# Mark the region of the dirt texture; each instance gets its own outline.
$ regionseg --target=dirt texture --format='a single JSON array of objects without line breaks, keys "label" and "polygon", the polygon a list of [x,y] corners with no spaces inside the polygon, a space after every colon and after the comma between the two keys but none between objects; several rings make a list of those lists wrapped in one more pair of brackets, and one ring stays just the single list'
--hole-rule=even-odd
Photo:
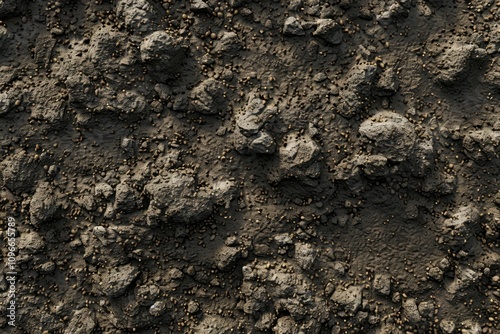
[{"label": "dirt texture", "polygon": [[281,334],[352,333],[394,334],[419,333],[500,333],[500,3],[490,0],[291,0],[248,1],[242,0],[0,0],[0,214],[1,222],[0,305],[3,314],[8,314],[7,216],[17,220],[16,327],[9,326],[7,316],[0,317],[0,332],[37,334],[269,333]]}]

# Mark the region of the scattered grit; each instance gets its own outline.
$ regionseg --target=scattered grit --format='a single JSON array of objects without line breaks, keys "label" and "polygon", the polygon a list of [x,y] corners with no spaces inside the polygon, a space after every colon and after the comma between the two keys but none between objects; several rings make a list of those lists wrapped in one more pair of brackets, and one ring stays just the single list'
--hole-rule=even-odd
[{"label": "scattered grit", "polygon": [[[9,326],[5,315],[0,318],[0,333],[145,333],[500,333],[500,183],[500,3],[490,0],[291,0],[248,1],[182,0],[1,0],[0,5],[0,208],[2,223],[2,273],[6,273],[6,216],[17,218],[18,267],[16,328]],[[0,275],[1,314],[6,314],[8,282]]]}]

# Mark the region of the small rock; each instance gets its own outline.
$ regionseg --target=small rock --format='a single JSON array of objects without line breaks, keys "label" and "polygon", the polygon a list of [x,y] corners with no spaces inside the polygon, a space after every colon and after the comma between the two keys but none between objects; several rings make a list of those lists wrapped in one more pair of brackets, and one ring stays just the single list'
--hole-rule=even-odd
[{"label": "small rock", "polygon": [[477,163],[482,165],[489,161],[500,158],[500,131],[494,131],[490,129],[479,130],[470,132],[464,137],[463,141],[463,145],[465,149],[465,153],[469,158],[473,160]]},{"label": "small rock", "polygon": [[95,226],[92,230],[93,233],[96,237],[101,238],[105,238],[107,234],[107,229],[103,226]]},{"label": "small rock", "polygon": [[172,108],[175,111],[184,111],[188,108],[189,102],[188,98],[186,94],[179,94],[175,96]]},{"label": "small rock", "polygon": [[96,205],[94,199],[95,198],[91,195],[83,195],[79,197],[78,197],[75,199],[74,199],[77,204],[84,209],[90,212],[96,209]]},{"label": "small rock", "polygon": [[455,278],[446,288],[447,292],[453,295],[457,293],[458,291],[466,288],[477,282],[480,276],[477,272],[472,269],[462,266],[456,269]]},{"label": "small rock", "polygon": [[471,235],[470,227],[475,225],[479,218],[479,212],[475,206],[471,205],[467,205],[460,208],[449,218],[444,221],[442,227],[445,233],[449,238],[451,245],[461,246],[465,244]]},{"label": "small rock", "polygon": [[146,32],[152,30],[151,22],[155,17],[153,8],[150,3],[146,0],[119,0],[116,5],[116,9],[118,16],[123,17],[126,26],[131,30],[138,32]]},{"label": "small rock", "polygon": [[422,319],[422,318],[419,312],[416,302],[416,300],[412,298],[411,298],[404,300],[402,305],[403,307],[403,314],[404,316],[410,323],[415,324],[419,323]]},{"label": "small rock", "polygon": [[141,200],[138,191],[134,189],[126,183],[122,182],[116,186],[115,204],[115,208],[119,211],[123,212],[128,213],[132,212],[141,206]]},{"label": "small rock", "polygon": [[433,302],[421,302],[418,306],[418,310],[421,315],[426,318],[431,318],[434,314],[435,306]]},{"label": "small rock", "polygon": [[415,143],[416,137],[415,131],[413,125],[404,117],[393,112],[386,111],[382,111],[366,120],[360,125],[359,132],[362,135],[373,141],[377,153],[384,155],[388,159],[394,161],[404,161],[410,153]]},{"label": "small rock", "polygon": [[380,14],[376,16],[377,21],[383,24],[387,24],[392,21],[399,18],[403,18],[408,16],[409,10],[406,5],[407,1],[390,1],[386,3],[385,2],[386,6]]},{"label": "small rock", "polygon": [[109,184],[102,182],[95,185],[95,187],[94,192],[96,196],[106,199],[110,198],[114,193],[114,192],[113,188]]},{"label": "small rock", "polygon": [[454,43],[451,47],[447,48],[445,52],[438,58],[437,68],[439,69],[436,75],[436,80],[444,84],[450,85],[455,83],[466,76],[470,61],[477,46],[470,44],[464,44]]},{"label": "small rock", "polygon": [[40,234],[34,231],[30,231],[32,232],[22,233],[18,238],[18,245],[19,249],[24,253],[33,254],[37,253],[41,251],[45,248],[45,242],[40,235]]},{"label": "small rock", "polygon": [[198,313],[200,309],[200,305],[196,302],[191,300],[191,301],[188,302],[187,308],[187,312],[190,314],[194,314]]},{"label": "small rock", "polygon": [[280,302],[274,304],[276,308],[279,312],[280,309],[284,309],[288,311],[294,320],[295,319],[300,320],[304,319],[308,312],[307,308],[301,303],[296,299],[287,299],[287,300],[283,302],[283,304],[276,307],[276,304],[280,304]]},{"label": "small rock", "polygon": [[182,40],[178,39],[174,39],[171,35],[164,31],[156,31],[148,36],[141,42],[140,49],[140,54],[141,60],[148,67],[149,73],[151,76],[160,82],[164,82],[173,78],[178,71],[185,59],[185,49],[182,44]]},{"label": "small rock", "polygon": [[437,265],[441,270],[445,271],[449,269],[451,265],[450,260],[448,258],[444,257],[445,258],[441,259]]},{"label": "small rock", "polygon": [[336,274],[341,276],[345,275],[346,269],[346,264],[340,261],[335,261],[334,263],[333,261],[332,268],[333,270]]},{"label": "small rock", "polygon": [[[100,108],[102,112],[119,112],[122,117],[127,117],[127,120],[132,121],[136,121],[145,115],[149,110],[150,104],[147,103],[144,96],[137,91],[129,90],[119,91],[114,97],[114,93],[106,92],[102,92],[103,96]],[[122,142],[125,152],[132,156],[137,154],[138,149],[136,140],[129,138],[127,139],[131,145],[124,145],[126,142]]]},{"label": "small rock", "polygon": [[337,287],[331,298],[333,302],[339,304],[347,312],[354,314],[356,313],[361,305],[362,301],[362,296],[363,286],[357,286],[351,285],[346,289],[341,286]]},{"label": "small rock", "polygon": [[394,292],[391,298],[392,302],[395,303],[399,303],[401,300],[401,293],[396,291],[397,292]]},{"label": "small rock", "polygon": [[164,301],[156,301],[156,302],[152,304],[149,308],[149,314],[154,317],[158,317],[162,315],[166,312],[167,305],[166,304]]},{"label": "small rock", "polygon": [[214,51],[212,52],[225,56],[231,57],[236,55],[242,48],[242,44],[240,39],[235,32],[223,32],[222,35],[216,43],[214,47]]},{"label": "small rock", "polygon": [[192,11],[196,12],[209,11],[210,9],[209,5],[203,1],[201,0],[191,0],[191,7],[190,7]]},{"label": "small rock", "polygon": [[342,41],[343,35],[342,28],[334,20],[330,19],[317,19],[317,27],[312,36],[316,36],[320,37],[329,43],[333,45],[339,45]]},{"label": "small rock", "polygon": [[295,259],[296,259],[299,266],[300,267],[304,270],[309,270],[311,269],[317,255],[315,250],[311,244],[300,243],[296,243],[295,246]]},{"label": "small rock", "polygon": [[209,285],[213,287],[220,287],[221,285],[221,283],[219,279],[215,278],[214,277],[211,281],[210,279]]},{"label": "small rock", "polygon": [[362,63],[354,66],[350,69],[346,75],[345,80],[346,84],[345,85],[347,89],[355,93],[359,93],[362,95],[369,93],[376,77],[377,71],[377,66],[372,64],[366,63]]},{"label": "small rock", "polygon": [[[34,55],[34,59],[36,64],[41,68],[48,69],[50,64],[52,60],[52,55],[56,44],[56,40],[53,35],[57,34],[56,30],[52,29],[51,33],[45,32],[38,35],[35,42]],[[45,89],[48,87],[44,87],[44,92],[51,92],[51,89]]]},{"label": "small rock", "polygon": [[151,200],[148,210],[148,219],[150,224],[153,224],[170,219],[174,221],[186,223],[197,222],[207,218],[212,213],[214,204],[228,206],[233,197],[235,189],[233,182],[225,181],[216,182],[211,185],[211,189],[200,189],[196,192],[196,181],[194,177],[184,172],[179,171],[175,171],[160,177],[157,177],[150,181],[144,188],[146,193],[150,195]]},{"label": "small rock", "polygon": [[362,63],[363,64],[358,64],[352,67],[346,75],[343,81],[344,90],[340,96],[340,104],[337,110],[340,115],[346,118],[350,118],[359,113],[365,104],[366,98],[371,92],[377,72],[377,66],[372,64]]},{"label": "small rock", "polygon": [[56,264],[52,261],[47,261],[38,266],[36,269],[40,274],[44,274],[45,275],[50,274],[54,272],[56,268]]},{"label": "small rock", "polygon": [[226,238],[225,242],[224,242],[226,246],[230,247],[234,247],[239,245],[239,242],[237,237],[233,235]]},{"label": "small rock", "polygon": [[389,68],[381,74],[379,79],[376,84],[377,92],[379,96],[391,96],[396,93],[399,88],[399,84],[395,73],[393,68]]},{"label": "small rock", "polygon": [[455,329],[455,324],[452,320],[446,319],[442,319],[439,324],[439,326],[443,332],[447,334],[451,334],[454,333]]},{"label": "small rock", "polygon": [[215,258],[217,268],[221,270],[225,270],[231,267],[241,256],[241,251],[237,248],[224,246],[220,249]]},{"label": "small rock", "polygon": [[59,211],[60,204],[57,199],[53,194],[53,191],[50,187],[48,183],[42,182],[37,188],[30,202],[30,207],[29,211],[30,215],[30,220],[31,224],[38,226],[39,225],[45,223],[54,218],[55,218]]},{"label": "small rock", "polygon": [[443,279],[443,271],[438,267],[431,267],[428,272],[427,274],[433,279],[437,281],[442,281]]},{"label": "small rock", "polygon": [[315,75],[314,76],[312,79],[314,82],[319,83],[320,83],[328,79],[328,77],[324,72],[320,72]]},{"label": "small rock", "polygon": [[107,219],[111,219],[115,216],[116,212],[116,210],[113,203],[107,203],[107,205],[103,216]]},{"label": "small rock", "polygon": [[371,177],[384,177],[389,175],[389,169],[387,165],[388,160],[385,156],[381,155],[362,155],[358,157],[355,163],[359,167],[360,167],[366,176]]},{"label": "small rock", "polygon": [[222,84],[222,83],[213,78],[209,78],[201,83],[192,90],[191,95],[191,103],[193,107],[196,111],[206,115],[214,115],[220,112],[225,111],[225,107],[227,102],[225,94],[226,94],[226,90]]},{"label": "small rock", "polygon": [[276,325],[273,328],[273,333],[278,334],[298,334],[299,332],[297,324],[295,322],[291,316],[283,316],[285,317],[280,317],[277,321]]},{"label": "small rock", "polygon": [[276,319],[276,314],[273,312],[264,312],[255,324],[256,329],[263,331],[270,330],[273,324],[275,323]]},{"label": "small rock", "polygon": [[150,306],[154,304],[154,300],[159,296],[161,291],[160,290],[159,286],[155,284],[149,284],[145,285],[138,286],[135,292],[136,301],[141,305],[144,306]]},{"label": "small rock", "polygon": [[391,288],[391,279],[389,275],[385,274],[376,274],[373,281],[373,287],[376,292],[382,295],[388,296],[390,294]]},{"label": "small rock", "polygon": [[12,100],[6,92],[2,92],[4,93],[0,93],[0,116],[7,114],[12,108],[14,105],[14,101],[12,101]]},{"label": "small rock", "polygon": [[416,142],[414,149],[413,154],[410,155],[408,159],[410,169],[413,176],[419,177],[423,177],[430,171],[434,164],[434,156],[435,158],[433,140],[431,139]]},{"label": "small rock", "polygon": [[293,241],[291,236],[287,233],[283,233],[283,234],[276,235],[274,238],[278,246],[285,246],[293,244]]},{"label": "small rock", "polygon": [[270,135],[265,131],[260,131],[256,136],[256,138],[251,141],[249,145],[249,149],[254,152],[258,154],[271,154],[275,153],[276,149],[276,144],[272,136]]},{"label": "small rock", "polygon": [[96,326],[96,323],[93,312],[88,308],[82,308],[82,309],[75,311],[67,327],[64,332],[64,334],[89,334],[93,333]]},{"label": "small rock", "polygon": [[156,92],[162,101],[169,101],[172,96],[172,92],[173,94],[171,87],[167,85],[162,83],[159,83],[154,86],[155,93]]},{"label": "small rock", "polygon": [[56,177],[60,170],[59,166],[55,165],[50,165],[48,170],[47,171],[47,175],[53,178]]},{"label": "small rock", "polygon": [[293,132],[285,136],[284,140],[288,145],[279,147],[279,167],[271,173],[270,177],[273,182],[289,178],[296,178],[306,182],[310,179],[314,179],[319,177],[320,173],[318,162],[316,160],[320,152],[320,148],[316,142],[308,135],[303,135]]},{"label": "small rock", "polygon": [[[116,30],[110,26],[101,26],[96,28],[92,35],[88,52],[88,58],[98,70],[108,70],[115,71],[117,67],[115,53],[123,50],[124,46],[124,42],[127,39],[124,34]],[[63,72],[60,76],[63,76],[68,73]]]},{"label": "small rock", "polygon": [[245,136],[257,135],[264,125],[268,122],[273,118],[277,111],[275,107],[266,106],[266,102],[255,94],[251,94],[246,105],[242,111],[236,118],[236,123],[239,128],[241,133]]},{"label": "small rock", "polygon": [[137,277],[141,272],[135,267],[129,264],[118,267],[109,269],[108,271],[101,276],[102,286],[102,290],[104,294],[110,297],[115,298],[120,296],[124,294],[132,283]]},{"label": "small rock", "polygon": [[33,156],[29,155],[23,151],[10,156],[0,163],[0,168],[5,186],[15,195],[20,195],[23,193],[30,193],[32,189],[36,184],[36,180],[39,175],[39,168]]},{"label": "small rock", "polygon": [[298,20],[294,17],[288,17],[285,21],[283,29],[283,34],[287,36],[301,36],[305,35],[305,32],[302,26]]},{"label": "small rock", "polygon": [[258,257],[266,257],[272,254],[273,252],[270,246],[266,244],[260,243],[259,244],[255,244],[253,248],[253,253]]},{"label": "small rock", "polygon": [[172,268],[168,270],[165,276],[165,277],[167,280],[168,281],[179,281],[183,279],[184,278],[184,274],[180,269],[176,268]]},{"label": "small rock", "polygon": [[120,145],[123,150],[130,156],[134,156],[137,154],[138,150],[138,148],[136,140],[131,138],[123,138]]},{"label": "small rock", "polygon": [[[362,192],[365,188],[364,181],[362,177],[362,169],[363,157],[359,157],[360,167],[356,166],[357,162],[350,159],[344,159],[335,167],[334,176],[335,180],[344,181],[350,190],[358,194]],[[338,216],[338,222],[341,226],[345,226],[350,217],[346,214],[342,214]]]},{"label": "small rock", "polygon": [[192,266],[187,267],[186,272],[186,274],[190,276],[194,276],[196,273],[196,269],[195,267],[191,265]]}]

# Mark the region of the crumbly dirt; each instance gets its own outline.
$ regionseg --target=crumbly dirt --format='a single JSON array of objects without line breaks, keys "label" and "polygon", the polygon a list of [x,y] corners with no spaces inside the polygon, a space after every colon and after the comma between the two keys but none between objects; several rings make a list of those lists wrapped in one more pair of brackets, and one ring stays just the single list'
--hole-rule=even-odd
[{"label": "crumbly dirt", "polygon": [[16,327],[10,326],[6,315],[0,318],[0,333],[398,333],[500,333],[500,308],[500,116],[500,3],[488,0],[453,1],[449,0],[294,0],[290,1],[140,0],[4,0],[0,2],[0,214],[2,221],[0,300],[3,315],[9,306],[7,216],[16,218],[17,237]]}]

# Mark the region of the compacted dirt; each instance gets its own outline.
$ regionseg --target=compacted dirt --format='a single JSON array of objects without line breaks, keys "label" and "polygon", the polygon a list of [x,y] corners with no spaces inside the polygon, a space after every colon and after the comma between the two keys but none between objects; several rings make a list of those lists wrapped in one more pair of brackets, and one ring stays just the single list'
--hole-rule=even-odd
[{"label": "compacted dirt", "polygon": [[[448,333],[500,333],[500,181],[500,3],[490,0],[359,0],[180,1],[174,0],[1,0],[0,5],[0,217],[2,221],[1,333]],[[9,295],[8,268],[8,216],[16,219],[16,296]],[[16,301],[15,328],[7,316],[11,299]]]}]

